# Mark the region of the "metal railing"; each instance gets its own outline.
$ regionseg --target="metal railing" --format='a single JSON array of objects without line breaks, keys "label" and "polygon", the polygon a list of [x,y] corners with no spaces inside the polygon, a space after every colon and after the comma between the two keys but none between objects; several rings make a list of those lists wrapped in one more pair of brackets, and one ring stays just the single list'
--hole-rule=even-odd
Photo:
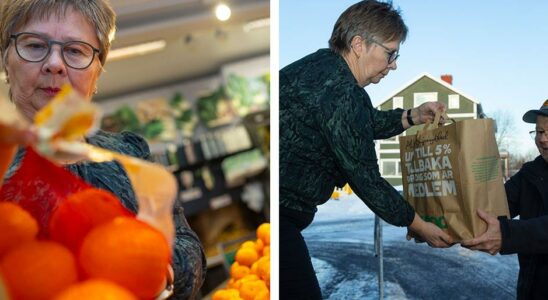
[{"label": "metal railing", "polygon": [[384,281],[383,258],[383,245],[382,224],[382,220],[375,214],[374,233],[374,247],[375,255],[378,259],[379,264],[377,273],[378,283],[378,287],[379,299],[384,299]]}]

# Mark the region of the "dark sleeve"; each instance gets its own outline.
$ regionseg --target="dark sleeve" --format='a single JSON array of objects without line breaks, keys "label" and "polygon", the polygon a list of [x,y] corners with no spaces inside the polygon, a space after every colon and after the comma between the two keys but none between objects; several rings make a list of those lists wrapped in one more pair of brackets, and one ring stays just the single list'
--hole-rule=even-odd
[{"label": "dark sleeve", "polygon": [[[537,254],[541,253],[546,254],[548,253],[548,226],[548,216],[542,216],[525,220],[509,220],[505,218],[499,218],[501,230],[502,242],[500,253],[505,254],[521,253],[528,254]],[[519,215],[519,207],[521,195],[521,181],[524,180],[522,172],[520,171],[505,183],[505,187],[511,216],[513,218]]]},{"label": "dark sleeve", "polygon": [[501,227],[502,243],[500,254],[507,254],[519,253],[528,254],[548,254],[548,229],[548,216],[543,216],[525,220],[509,220],[505,218],[499,218]]},{"label": "dark sleeve", "polygon": [[522,186],[521,182],[523,179],[523,174],[521,170],[513,176],[505,183],[505,189],[511,218],[515,218],[519,214],[521,187]]},{"label": "dark sleeve", "polygon": [[173,299],[195,299],[205,278],[207,266],[204,251],[198,237],[190,228],[184,216],[182,207],[176,202],[174,214],[176,234],[173,257],[174,279],[174,294]]},{"label": "dark sleeve", "polygon": [[401,133],[404,131],[403,125],[401,119],[404,110],[399,108],[393,110],[385,111],[375,110],[377,109],[372,110],[372,116],[373,122],[372,122],[375,140],[380,139],[384,139],[392,137]]},{"label": "dark sleeve", "polygon": [[[378,168],[374,143],[373,114],[380,118],[388,115],[377,115],[367,108],[363,103],[363,95],[359,90],[349,91],[339,91],[333,88],[333,92],[322,97],[317,123],[336,159],[339,167],[351,187],[362,201],[386,222],[398,226],[407,226],[411,224],[415,215],[414,210],[387,181],[381,177]],[[390,122],[378,122],[384,126]]]},{"label": "dark sleeve", "polygon": [[136,157],[147,160],[150,160],[150,150],[148,144],[143,137],[134,133],[125,131],[121,133],[121,135],[123,140],[126,145],[131,147],[131,149],[126,149],[123,145],[120,152]]}]

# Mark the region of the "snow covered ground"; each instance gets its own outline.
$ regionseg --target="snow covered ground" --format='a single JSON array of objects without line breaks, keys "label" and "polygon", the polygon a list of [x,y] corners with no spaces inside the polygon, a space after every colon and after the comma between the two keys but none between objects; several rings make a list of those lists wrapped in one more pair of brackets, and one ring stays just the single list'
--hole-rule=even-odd
[{"label": "snow covered ground", "polygon": [[[416,244],[405,239],[406,229],[397,227],[384,223],[383,227],[384,269],[384,299],[515,299],[515,289],[517,280],[518,266],[516,255],[494,256],[481,252],[471,251],[456,245],[448,249],[434,249],[424,244]],[[356,195],[345,195],[339,200],[331,200],[320,206],[313,223],[303,231],[322,290],[325,299],[379,299],[377,276],[379,262],[374,252],[374,215]]]}]

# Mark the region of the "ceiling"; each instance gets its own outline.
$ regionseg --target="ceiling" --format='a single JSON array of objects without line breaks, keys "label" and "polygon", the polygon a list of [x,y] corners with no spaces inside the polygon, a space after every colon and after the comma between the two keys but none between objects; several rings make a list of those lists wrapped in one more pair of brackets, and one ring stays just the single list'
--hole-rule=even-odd
[{"label": "ceiling", "polygon": [[[228,63],[256,56],[268,54],[270,42],[269,25],[248,31],[244,31],[244,25],[251,21],[269,18],[269,0],[230,0],[224,1],[231,7],[232,15],[228,21],[222,22],[216,19],[212,8],[217,4],[218,0],[110,0],[117,14],[117,32],[112,48],[113,49],[159,40],[166,40],[166,47],[162,51],[119,60],[107,61],[104,72],[98,82],[98,93],[93,99],[100,101],[131,93],[190,80],[218,73],[222,65]],[[0,86],[0,90],[6,93],[6,86]]]}]

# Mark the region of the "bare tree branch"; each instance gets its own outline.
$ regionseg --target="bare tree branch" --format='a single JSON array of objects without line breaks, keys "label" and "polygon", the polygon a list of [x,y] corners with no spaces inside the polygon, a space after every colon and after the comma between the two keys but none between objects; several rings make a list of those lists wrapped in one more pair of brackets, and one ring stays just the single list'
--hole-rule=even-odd
[{"label": "bare tree branch", "polygon": [[514,120],[512,116],[508,111],[501,110],[497,110],[491,114],[491,118],[495,119],[496,125],[496,131],[495,135],[497,143],[499,150],[503,150],[510,151],[511,146],[513,141],[512,136],[512,132],[516,132],[516,128]]}]

